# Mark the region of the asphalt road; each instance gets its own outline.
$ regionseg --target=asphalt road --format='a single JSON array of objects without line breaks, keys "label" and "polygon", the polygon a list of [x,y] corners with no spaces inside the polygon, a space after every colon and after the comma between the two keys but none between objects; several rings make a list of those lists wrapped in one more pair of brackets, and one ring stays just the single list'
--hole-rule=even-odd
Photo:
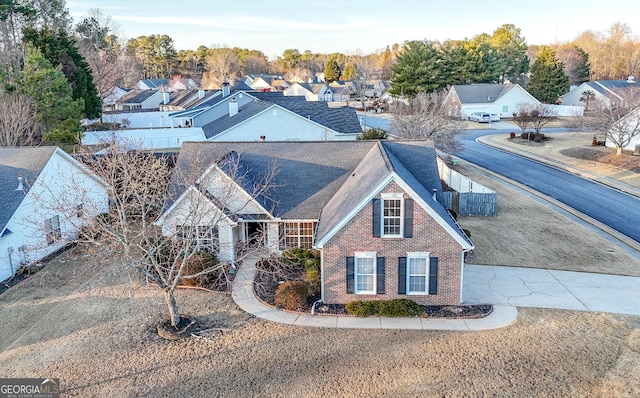
[{"label": "asphalt road", "polygon": [[[461,138],[464,144],[464,149],[456,155],[461,158],[509,178],[559,201],[594,219],[603,223],[634,240],[640,243],[640,200],[632,196],[553,167],[478,143],[474,140],[483,135],[505,133],[511,130],[476,130]],[[564,131],[560,129],[548,129],[545,133]]]}]

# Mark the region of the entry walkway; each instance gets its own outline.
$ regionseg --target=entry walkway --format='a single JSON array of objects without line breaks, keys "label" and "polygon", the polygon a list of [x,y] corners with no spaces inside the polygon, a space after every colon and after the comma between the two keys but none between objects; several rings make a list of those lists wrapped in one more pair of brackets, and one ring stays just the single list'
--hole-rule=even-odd
[{"label": "entry walkway", "polygon": [[371,317],[364,318],[347,316],[302,314],[280,310],[267,305],[256,298],[253,289],[253,282],[256,271],[255,264],[259,257],[245,259],[236,274],[233,286],[232,296],[237,305],[243,310],[260,318],[275,322],[299,326],[335,328],[380,329],[446,330],[484,330],[500,328],[509,325],[517,319],[517,309],[510,305],[494,305],[493,312],[484,318],[476,319],[461,319],[409,318]]}]

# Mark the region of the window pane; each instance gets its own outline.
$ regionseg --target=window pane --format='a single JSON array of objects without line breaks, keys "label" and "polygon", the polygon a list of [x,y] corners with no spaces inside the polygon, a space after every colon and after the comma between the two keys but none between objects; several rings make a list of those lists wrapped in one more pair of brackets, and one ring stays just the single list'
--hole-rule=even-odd
[{"label": "window pane", "polygon": [[373,275],[362,275],[357,278],[358,281],[357,286],[357,291],[373,291]]},{"label": "window pane", "polygon": [[410,258],[409,261],[409,268],[408,273],[411,275],[415,274],[419,274],[423,275],[426,274],[426,258]]},{"label": "window pane", "polygon": [[409,291],[412,292],[426,292],[426,277],[424,276],[410,276],[409,279]]},{"label": "window pane", "polygon": [[358,258],[357,265],[357,272],[360,274],[372,274],[373,272],[373,258]]}]

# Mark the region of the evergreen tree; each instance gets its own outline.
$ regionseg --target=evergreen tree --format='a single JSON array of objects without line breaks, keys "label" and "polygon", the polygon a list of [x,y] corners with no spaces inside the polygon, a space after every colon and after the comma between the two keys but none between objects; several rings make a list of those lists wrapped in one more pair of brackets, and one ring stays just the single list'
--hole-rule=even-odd
[{"label": "evergreen tree", "polygon": [[43,139],[61,143],[76,143],[80,137],[81,130],[80,121],[82,115],[83,99],[73,100],[72,91],[59,65],[54,68],[38,49],[30,45],[27,45],[23,71],[18,78],[17,91],[29,97],[35,104],[40,121],[44,128]]},{"label": "evergreen tree", "polygon": [[345,67],[343,72],[342,73],[341,80],[351,81],[356,79],[358,76],[358,72],[357,68],[355,64],[351,62],[349,62]]},{"label": "evergreen tree", "polygon": [[60,65],[63,72],[72,90],[74,100],[82,99],[84,104],[83,113],[84,117],[89,118],[96,118],[100,116],[101,112],[101,101],[96,87],[93,81],[93,77],[89,66],[83,56],[80,54],[73,41],[64,30],[60,30],[55,33],[49,29],[36,30],[28,27],[24,32],[24,40],[40,50],[46,59],[54,66]]},{"label": "evergreen tree", "polygon": [[324,74],[325,74],[324,78],[327,83],[330,83],[339,79],[341,75],[341,70],[339,65],[336,59],[330,59],[327,63],[325,67]]},{"label": "evergreen tree", "polygon": [[560,96],[568,91],[570,82],[569,78],[564,71],[564,65],[556,58],[554,50],[548,46],[542,46],[531,69],[531,79],[528,86],[528,91],[541,102],[554,104]]},{"label": "evergreen tree", "polygon": [[446,85],[442,78],[442,72],[439,62],[439,55],[438,51],[431,42],[415,41],[410,41],[405,43],[404,47],[398,56],[396,62],[392,67],[393,75],[389,91],[392,95],[408,97],[413,97],[417,94],[423,92],[431,92]]},{"label": "evergreen tree", "polygon": [[512,83],[522,83],[524,75],[529,71],[529,60],[526,54],[527,46],[525,40],[521,35],[521,30],[510,24],[504,24],[495,30],[492,36],[488,37],[488,41],[491,46],[496,49],[498,56],[502,63],[502,81],[507,80]]}]

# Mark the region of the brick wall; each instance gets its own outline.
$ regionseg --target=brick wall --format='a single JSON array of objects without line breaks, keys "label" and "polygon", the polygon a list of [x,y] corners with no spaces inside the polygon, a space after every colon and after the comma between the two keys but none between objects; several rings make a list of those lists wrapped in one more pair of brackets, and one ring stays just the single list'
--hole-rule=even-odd
[{"label": "brick wall", "polygon": [[[322,254],[324,278],[324,301],[328,303],[343,304],[356,300],[384,300],[396,298],[408,298],[422,305],[456,305],[460,303],[460,280],[462,250],[460,244],[416,202],[414,206],[413,221],[413,238],[373,238],[372,233],[372,204],[368,204],[323,247]],[[398,257],[406,257],[408,252],[429,252],[431,257],[439,257],[438,290],[436,295],[398,295]],[[385,257],[385,286],[386,294],[367,295],[346,293],[346,257],[353,256],[355,251],[377,252],[377,257]],[[394,181],[381,191],[387,193],[404,193],[405,198],[410,198]]]}]

